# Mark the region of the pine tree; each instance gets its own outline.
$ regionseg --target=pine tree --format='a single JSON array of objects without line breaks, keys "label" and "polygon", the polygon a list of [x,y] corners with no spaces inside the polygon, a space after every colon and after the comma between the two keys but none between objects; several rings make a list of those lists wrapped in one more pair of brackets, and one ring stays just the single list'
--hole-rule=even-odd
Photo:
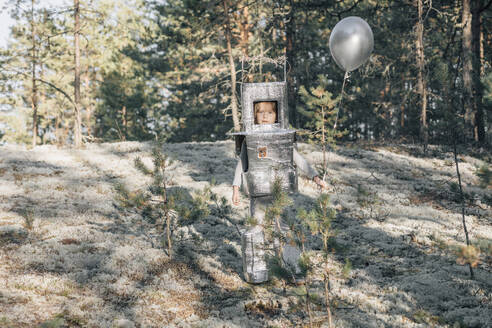
[{"label": "pine tree", "polygon": [[[11,29],[12,40],[3,55],[5,59],[4,66],[4,75],[5,86],[14,85],[17,92],[7,92],[5,100],[17,111],[27,113],[27,108],[30,108],[30,120],[25,120],[23,124],[30,122],[31,127],[32,145],[36,146],[40,135],[43,141],[47,128],[40,132],[39,127],[45,115],[50,115],[45,111],[49,108],[45,104],[49,91],[57,89],[57,86],[45,80],[45,76],[47,69],[47,62],[51,59],[50,36],[56,33],[56,29],[51,12],[43,8],[39,8],[36,1],[30,1],[11,1],[7,5],[12,16],[17,22]],[[14,133],[20,135],[27,134],[27,126],[18,125]]]},{"label": "pine tree", "polygon": [[[174,141],[225,139],[228,131],[238,126],[240,109],[237,100],[241,82],[283,81],[283,69],[278,67],[278,58],[286,58],[286,78],[289,90],[290,123],[300,129],[315,129],[313,117],[307,113],[305,90],[309,93],[320,85],[332,95],[339,95],[345,76],[331,58],[328,41],[332,29],[339,20],[350,15],[363,17],[374,29],[375,50],[367,64],[350,73],[338,123],[339,131],[347,131],[340,140],[428,139],[428,143],[437,142],[449,143],[447,128],[452,117],[459,117],[469,136],[459,142],[475,141],[482,145],[490,132],[490,107],[485,89],[491,50],[489,9],[490,1],[478,0],[463,8],[468,2],[434,0],[431,7],[424,0],[419,13],[417,0],[409,2],[377,1],[308,2],[295,0],[272,0],[251,3],[243,0],[200,1],[171,0],[163,3],[147,0],[80,0],[79,61],[80,99],[75,100],[75,88],[74,9],[73,5],[45,10],[40,2],[9,0],[6,6],[16,18],[8,48],[2,51],[2,101],[19,113],[18,117],[3,115],[3,140],[68,143],[78,140],[75,127],[81,125],[80,132],[84,140],[153,139],[164,133]],[[80,120],[76,119],[75,108],[79,108]],[[321,74],[325,80],[322,84],[318,78]]]},{"label": "pine tree", "polygon": [[326,78],[320,75],[318,78],[319,84],[316,88],[311,88],[309,93],[302,85],[300,91],[301,99],[305,105],[299,109],[299,113],[309,118],[307,125],[311,130],[306,134],[307,139],[321,145],[323,156],[322,170],[324,176],[327,170],[327,148],[335,146],[335,139],[342,136],[347,132],[336,130],[337,121],[343,121],[338,115],[339,108],[334,108],[338,100],[333,98],[331,93],[325,89],[328,82]]}]

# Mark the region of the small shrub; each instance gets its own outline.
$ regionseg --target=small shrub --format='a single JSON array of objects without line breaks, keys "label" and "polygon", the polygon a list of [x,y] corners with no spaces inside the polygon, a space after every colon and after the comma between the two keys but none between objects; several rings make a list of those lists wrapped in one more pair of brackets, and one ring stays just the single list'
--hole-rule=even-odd
[{"label": "small shrub", "polygon": [[380,200],[376,192],[372,192],[364,187],[360,184],[358,184],[357,187],[357,203],[362,207],[369,207],[380,204]]},{"label": "small shrub", "polygon": [[25,209],[21,214],[24,219],[24,227],[25,229],[30,231],[33,229],[34,217],[34,211],[31,209]]},{"label": "small shrub", "polygon": [[475,171],[475,174],[479,177],[480,183],[480,187],[483,188],[488,188],[492,187],[492,170],[490,169],[490,165],[489,165],[485,163],[479,168]]},{"label": "small shrub", "polygon": [[65,319],[61,316],[58,316],[54,318],[54,319],[43,322],[39,327],[42,328],[59,328],[66,327],[66,323]]},{"label": "small shrub", "polygon": [[114,186],[115,192],[116,190],[117,195],[116,199],[123,208],[128,209],[143,209],[150,199],[150,195],[141,191],[132,192],[128,190],[126,186],[122,183],[116,183]]},{"label": "small shrub", "polygon": [[448,244],[438,235],[434,233],[435,234],[430,235],[429,238],[432,242],[433,245],[437,247],[441,250],[444,250],[448,248]]},{"label": "small shrub", "polygon": [[453,166],[455,165],[454,160],[449,159],[445,159],[443,164],[446,166]]},{"label": "small shrub", "polygon": [[483,196],[482,194],[481,201],[489,206],[492,206],[492,192],[490,195],[486,193]]},{"label": "small shrub", "polygon": [[2,327],[6,326],[4,327],[10,327],[10,325],[13,325],[12,321],[10,321],[7,317],[3,316],[1,317],[0,318],[0,326]]},{"label": "small shrub", "polygon": [[462,193],[461,194],[459,183],[455,182],[451,182],[449,183],[450,193],[442,195],[444,196],[451,201],[458,202],[456,203],[461,202],[461,196],[465,202],[470,202],[474,200],[475,194],[474,192],[467,192],[464,188]]},{"label": "small shrub", "polygon": [[269,317],[274,316],[280,314],[280,311],[282,307],[282,305],[280,302],[271,300],[263,302],[262,300],[258,301],[255,301],[247,303],[244,306],[245,311],[249,313],[260,315],[264,317]]},{"label": "small shrub", "polygon": [[460,190],[459,188],[459,184],[456,182],[450,182],[449,187],[450,187],[450,191],[454,194],[459,194]]},{"label": "small shrub", "polygon": [[474,244],[475,247],[478,248],[479,252],[485,256],[485,262],[492,264],[492,240],[484,239],[478,239]]},{"label": "small shrub", "polygon": [[344,266],[342,270],[342,276],[346,279],[347,279],[351,276],[350,275],[352,269],[352,265],[349,259],[347,258],[346,257]]},{"label": "small shrub", "polygon": [[231,224],[235,226],[239,234],[241,234],[238,227],[236,223],[232,222],[230,217],[233,212],[232,208],[229,204],[227,198],[223,196],[219,199],[217,194],[211,192],[210,198],[213,203],[210,210],[211,214],[216,216],[231,223]]},{"label": "small shrub", "polygon": [[18,173],[13,173],[14,181],[14,183],[18,186],[20,186],[22,183],[22,181],[24,177],[22,174]]},{"label": "small shrub", "polygon": [[199,219],[202,219],[210,214],[209,202],[211,201],[211,195],[212,193],[210,187],[206,186],[203,190],[193,193],[190,206],[190,213],[189,218],[191,221],[195,221]]},{"label": "small shrub", "polygon": [[438,316],[435,316],[429,313],[428,311],[420,309],[421,310],[417,310],[413,315],[413,318],[416,323],[427,324],[434,326],[438,324],[443,324],[445,323],[444,319]]},{"label": "small shrub", "polygon": [[457,260],[456,260],[458,264],[463,265],[469,264],[471,267],[475,267],[479,264],[480,260],[480,249],[472,245],[467,245],[469,246],[463,246],[459,248],[456,252]]}]

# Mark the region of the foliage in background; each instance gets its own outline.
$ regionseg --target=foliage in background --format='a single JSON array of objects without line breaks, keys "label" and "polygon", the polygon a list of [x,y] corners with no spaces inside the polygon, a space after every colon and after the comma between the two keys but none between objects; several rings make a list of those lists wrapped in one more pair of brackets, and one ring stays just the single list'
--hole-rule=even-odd
[{"label": "foliage in background", "polygon": [[[230,69],[225,25],[230,26],[232,54],[239,88],[242,82],[284,81],[283,71],[261,59],[286,57],[290,121],[295,128],[318,130],[319,124],[314,116],[319,108],[314,102],[314,90],[331,95],[332,100],[340,95],[344,75],[331,58],[328,43],[331,30],[341,18],[358,15],[368,22],[374,33],[375,49],[368,63],[349,74],[339,120],[339,131],[346,131],[342,140],[420,140],[420,97],[415,86],[418,73],[415,27],[419,20],[416,2],[364,1],[313,2],[278,0],[251,2],[244,0],[201,1],[173,0],[162,2],[151,0],[82,0],[81,5],[81,66],[83,134],[86,140],[148,140],[164,135],[171,141],[221,140],[232,127],[231,111],[232,105]],[[12,28],[8,47],[0,50],[0,90],[2,94],[0,112],[2,141],[23,142],[31,136],[34,116],[39,127],[38,143],[71,144],[73,137],[73,105],[70,99],[73,92],[73,10],[72,5],[46,10],[36,1],[34,14],[24,11]],[[463,74],[469,69],[464,64],[464,52],[462,19],[463,3],[435,0],[431,6],[425,0],[423,25],[425,66],[424,74],[428,106],[427,120],[430,143],[448,143],[449,122],[457,119],[462,143],[470,142],[469,123],[465,116],[467,100]],[[481,10],[480,73],[473,72],[479,93],[473,94],[482,112],[487,141],[491,142],[491,48],[492,22],[490,10]],[[34,91],[29,79],[33,62],[38,83]],[[38,115],[33,114],[32,94],[37,93]],[[6,9],[15,12],[18,1],[7,1]],[[34,30],[35,57],[32,53],[31,26]],[[249,70],[241,72],[243,58]],[[471,3],[485,6],[484,0]]]}]

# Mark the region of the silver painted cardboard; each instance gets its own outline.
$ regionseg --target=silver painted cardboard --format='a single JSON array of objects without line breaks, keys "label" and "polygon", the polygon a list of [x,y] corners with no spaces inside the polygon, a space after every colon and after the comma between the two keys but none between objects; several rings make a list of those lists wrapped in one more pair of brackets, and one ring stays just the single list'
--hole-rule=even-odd
[{"label": "silver painted cardboard", "polygon": [[[242,110],[243,132],[261,132],[282,129],[288,129],[289,125],[288,120],[288,108],[286,86],[286,82],[269,82],[267,83],[244,83],[242,86]],[[254,103],[260,101],[277,101],[277,123],[265,125],[254,125]]]},{"label": "silver painted cardboard", "polygon": [[253,283],[261,283],[268,280],[268,270],[265,257],[264,242],[265,244],[263,230],[258,226],[256,226],[242,233],[241,238],[243,269],[244,278],[246,282]]},{"label": "silver painted cardboard", "polygon": [[[264,211],[256,208],[261,203],[265,207],[272,193],[272,189],[275,178],[280,178],[282,189],[289,192],[297,192],[298,187],[296,170],[293,160],[293,152],[295,140],[295,130],[289,129],[288,118],[287,90],[285,82],[274,82],[270,83],[246,83],[242,85],[242,118],[243,126],[241,132],[230,133],[238,138],[236,144],[237,151],[241,151],[239,146],[243,145],[242,138],[246,138],[247,164],[242,166],[248,170],[243,175],[243,185],[249,193],[251,215],[261,221],[264,215]],[[265,259],[264,236],[261,224],[242,233],[241,240],[244,280],[250,283],[261,283],[268,280],[268,269]],[[254,124],[254,103],[262,101],[277,101],[277,122],[273,124]]]},{"label": "silver painted cardboard", "polygon": [[246,135],[246,143],[248,159],[248,170],[246,174],[246,179],[250,196],[255,197],[271,195],[273,184],[276,178],[280,179],[282,190],[292,193],[297,192],[298,187],[296,170],[293,163],[293,151],[295,131],[290,131],[281,133],[258,133]]}]

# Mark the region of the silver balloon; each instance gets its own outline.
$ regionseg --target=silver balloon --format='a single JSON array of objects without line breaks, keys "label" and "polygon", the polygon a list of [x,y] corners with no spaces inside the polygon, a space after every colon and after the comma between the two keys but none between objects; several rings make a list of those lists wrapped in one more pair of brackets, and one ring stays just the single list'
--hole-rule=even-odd
[{"label": "silver balloon", "polygon": [[338,66],[347,72],[354,70],[364,63],[369,57],[373,49],[374,40],[372,31],[368,23],[359,17],[351,16],[343,19],[336,24],[330,36],[329,45],[331,54]]}]

